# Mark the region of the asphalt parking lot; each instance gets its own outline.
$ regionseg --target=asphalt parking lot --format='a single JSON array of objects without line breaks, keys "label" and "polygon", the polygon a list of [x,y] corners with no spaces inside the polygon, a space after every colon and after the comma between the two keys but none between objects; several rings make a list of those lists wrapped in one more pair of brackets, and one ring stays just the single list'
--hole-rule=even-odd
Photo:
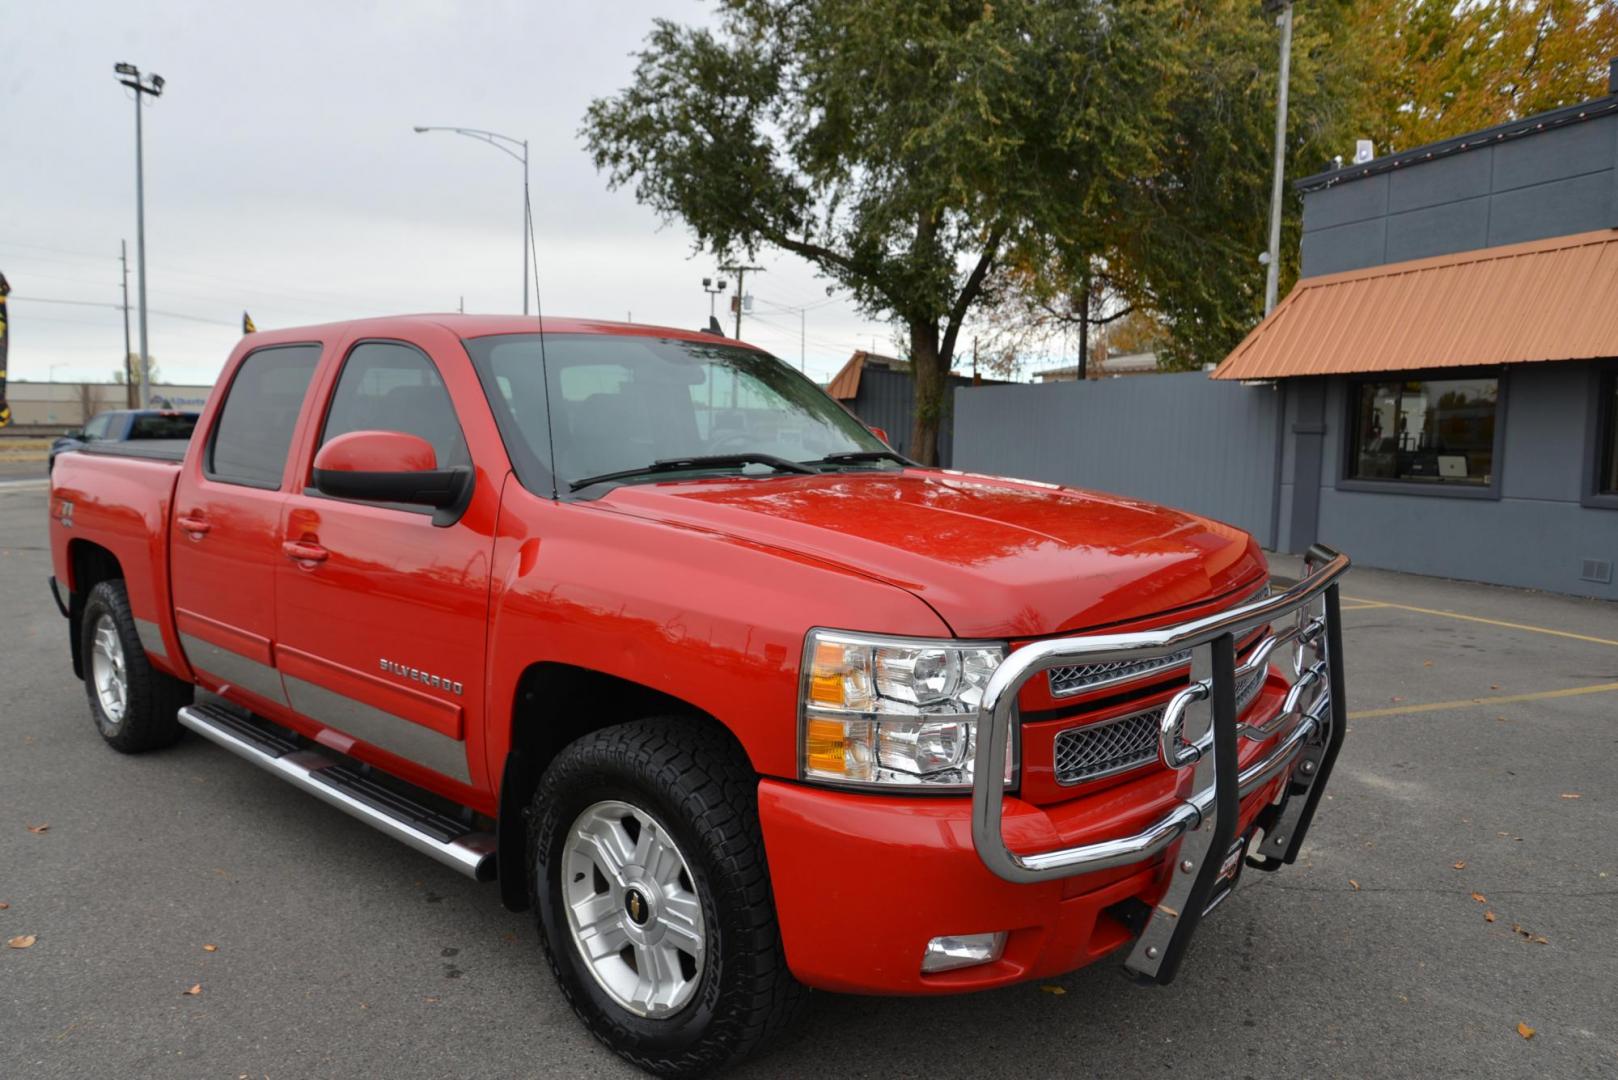
[{"label": "asphalt parking lot", "polygon": [[[1278,875],[1252,874],[1204,928],[1173,987],[1139,990],[1109,961],[1050,983],[943,1001],[818,996],[789,1038],[733,1076],[1274,1077],[1327,1076],[1610,1077],[1618,1073],[1618,660],[1618,606],[1357,569],[1344,585],[1351,719],[1348,741],[1300,864]],[[163,754],[125,758],[101,745],[69,666],[64,625],[48,595],[44,490],[0,482],[0,903],[0,940],[33,935],[29,949],[0,948],[0,1077],[638,1076],[586,1035],[550,982],[529,915],[504,912],[493,888],[471,883],[192,736]]]}]

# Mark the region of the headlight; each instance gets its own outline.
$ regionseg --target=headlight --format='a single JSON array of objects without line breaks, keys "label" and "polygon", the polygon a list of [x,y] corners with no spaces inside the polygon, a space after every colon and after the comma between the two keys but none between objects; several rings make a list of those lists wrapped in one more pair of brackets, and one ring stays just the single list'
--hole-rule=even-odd
[{"label": "headlight", "polygon": [[[871,786],[924,786],[934,789],[971,788],[979,709],[987,682],[1006,655],[1000,644],[958,644],[945,640],[895,638],[818,630],[809,633],[805,648],[800,730],[802,774],[805,779]],[[1014,782],[1016,738],[1009,738],[1005,781]]]}]

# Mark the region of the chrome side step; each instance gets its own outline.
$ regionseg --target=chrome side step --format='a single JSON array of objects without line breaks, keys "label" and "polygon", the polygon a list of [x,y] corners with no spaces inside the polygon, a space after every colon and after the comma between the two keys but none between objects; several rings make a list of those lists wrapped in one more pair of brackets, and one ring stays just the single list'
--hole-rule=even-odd
[{"label": "chrome side step", "polygon": [[312,795],[477,881],[494,880],[496,839],[489,833],[470,831],[464,825],[370,781],[344,763],[316,749],[302,748],[270,729],[220,704],[204,704],[185,707],[177,713],[180,724]]}]

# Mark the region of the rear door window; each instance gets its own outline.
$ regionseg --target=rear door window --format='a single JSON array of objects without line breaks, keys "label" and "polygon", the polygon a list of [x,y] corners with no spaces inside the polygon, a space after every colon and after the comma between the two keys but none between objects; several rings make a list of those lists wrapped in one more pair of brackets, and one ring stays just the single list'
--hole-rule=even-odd
[{"label": "rear door window", "polygon": [[238,368],[213,431],[206,472],[210,479],[271,490],[279,487],[297,419],[322,350],[317,343],[268,347],[249,353]]}]

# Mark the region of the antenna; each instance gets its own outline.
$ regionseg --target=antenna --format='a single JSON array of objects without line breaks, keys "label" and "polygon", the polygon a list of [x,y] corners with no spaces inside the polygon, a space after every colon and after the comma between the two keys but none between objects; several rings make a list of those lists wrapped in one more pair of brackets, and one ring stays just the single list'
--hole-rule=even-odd
[{"label": "antenna", "polygon": [[553,499],[558,495],[556,474],[553,427],[549,393],[550,386],[543,323],[543,309],[541,299],[535,233],[529,193],[526,184],[524,191],[525,212],[534,284],[534,294],[542,373],[545,390],[546,425],[549,460],[547,466],[552,475]]}]

